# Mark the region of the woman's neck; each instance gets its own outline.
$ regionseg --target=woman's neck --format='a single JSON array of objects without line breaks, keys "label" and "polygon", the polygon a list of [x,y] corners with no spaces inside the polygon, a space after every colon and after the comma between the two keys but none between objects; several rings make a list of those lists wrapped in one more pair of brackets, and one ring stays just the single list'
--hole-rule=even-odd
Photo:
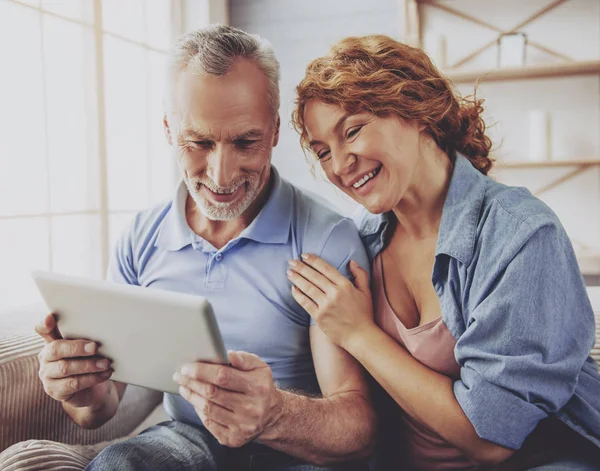
[{"label": "woman's neck", "polygon": [[444,205],[452,173],[452,163],[449,157],[431,140],[430,142],[425,141],[414,173],[413,181],[399,203],[394,209],[393,212],[404,234],[417,239],[427,238],[438,232]]}]

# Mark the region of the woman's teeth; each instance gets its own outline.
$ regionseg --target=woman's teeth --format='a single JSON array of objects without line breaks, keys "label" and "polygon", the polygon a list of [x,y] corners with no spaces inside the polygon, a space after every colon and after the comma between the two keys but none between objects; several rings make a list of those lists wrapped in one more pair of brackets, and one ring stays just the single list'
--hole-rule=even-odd
[{"label": "woman's teeth", "polygon": [[374,177],[378,173],[380,169],[379,168],[362,177],[360,180],[353,184],[353,188],[357,189],[364,185],[367,181]]}]

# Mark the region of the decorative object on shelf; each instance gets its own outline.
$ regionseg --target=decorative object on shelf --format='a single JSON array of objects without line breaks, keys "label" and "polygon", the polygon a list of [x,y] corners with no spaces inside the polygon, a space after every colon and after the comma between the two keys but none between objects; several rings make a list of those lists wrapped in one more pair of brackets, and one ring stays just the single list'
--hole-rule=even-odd
[{"label": "decorative object on shelf", "polygon": [[533,161],[542,161],[550,159],[550,118],[549,113],[543,110],[532,110],[529,114],[529,159]]},{"label": "decorative object on shelf", "polygon": [[497,33],[495,37],[486,42],[452,63],[448,62],[445,68],[445,75],[456,84],[476,82],[480,79],[486,82],[513,80],[534,79],[548,77],[558,77],[594,74],[600,73],[600,60],[580,60],[537,41],[532,37],[526,37],[526,47],[534,49],[554,58],[551,62],[544,64],[523,66],[522,62],[511,67],[505,66],[503,61],[504,68],[495,67],[476,69],[463,69],[463,66],[494,46],[499,46],[499,41],[505,36],[522,31],[534,22],[554,11],[563,4],[577,0],[553,0],[548,3],[511,27],[501,27],[468,12],[457,9],[452,3],[445,0],[400,0],[401,9],[404,17],[404,41],[416,47],[421,47],[428,33],[422,22],[421,9],[426,8],[442,11],[467,22]]},{"label": "decorative object on shelf", "polygon": [[497,46],[498,53],[497,56],[497,68],[514,67],[521,67],[525,65],[526,59],[526,55],[527,37],[525,33],[519,32],[509,32],[511,33],[502,34],[498,37]]}]

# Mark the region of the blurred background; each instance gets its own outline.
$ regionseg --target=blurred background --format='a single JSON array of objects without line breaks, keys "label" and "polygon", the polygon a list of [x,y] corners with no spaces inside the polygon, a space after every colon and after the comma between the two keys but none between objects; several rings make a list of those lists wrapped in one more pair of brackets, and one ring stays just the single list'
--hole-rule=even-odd
[{"label": "blurred background", "polygon": [[227,23],[270,40],[281,62],[282,126],[280,143],[274,152],[274,165],[292,182],[319,194],[348,215],[355,205],[331,186],[318,171],[314,177],[289,122],[295,89],[309,60],[324,54],[332,43],[346,36],[382,33],[425,49],[463,94],[472,94],[478,81],[477,96],[485,99],[486,117],[498,164],[492,176],[502,182],[528,187],[556,211],[577,249],[580,266],[588,284],[600,284],[600,0],[447,0],[429,1],[399,0],[39,0],[0,0],[0,313],[39,301],[29,274],[34,268],[102,279],[113,244],[135,212],[170,198],[179,175],[165,142],[161,122],[166,53],[176,36],[211,23]]}]

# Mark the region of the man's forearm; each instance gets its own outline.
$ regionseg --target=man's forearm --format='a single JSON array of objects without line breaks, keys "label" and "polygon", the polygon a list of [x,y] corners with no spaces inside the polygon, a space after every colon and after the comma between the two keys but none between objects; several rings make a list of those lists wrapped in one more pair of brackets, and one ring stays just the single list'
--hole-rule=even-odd
[{"label": "man's forearm", "polygon": [[312,398],[286,391],[279,391],[282,397],[282,406],[275,420],[263,434],[259,437],[258,441],[270,447],[305,460],[321,465],[365,457],[369,454],[373,446],[376,424],[375,415],[367,398],[357,392],[347,392],[326,398]]},{"label": "man's forearm", "polygon": [[108,389],[105,395],[101,396],[89,406],[83,407],[76,407],[67,402],[62,403],[63,409],[72,420],[81,427],[85,429],[94,429],[99,427],[106,423],[115,415],[126,386],[125,384],[112,381],[108,381],[107,387]]}]

